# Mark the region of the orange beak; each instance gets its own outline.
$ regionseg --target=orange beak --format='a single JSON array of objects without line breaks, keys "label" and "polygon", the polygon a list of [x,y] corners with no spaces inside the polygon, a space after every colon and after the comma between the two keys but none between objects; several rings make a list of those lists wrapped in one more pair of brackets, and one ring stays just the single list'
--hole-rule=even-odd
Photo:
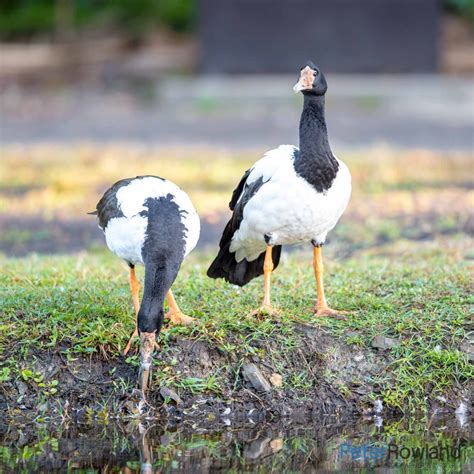
[{"label": "orange beak", "polygon": [[310,66],[306,66],[305,68],[301,70],[299,81],[296,83],[293,89],[295,93],[296,93],[303,90],[308,90],[312,88],[313,87],[314,73]]}]

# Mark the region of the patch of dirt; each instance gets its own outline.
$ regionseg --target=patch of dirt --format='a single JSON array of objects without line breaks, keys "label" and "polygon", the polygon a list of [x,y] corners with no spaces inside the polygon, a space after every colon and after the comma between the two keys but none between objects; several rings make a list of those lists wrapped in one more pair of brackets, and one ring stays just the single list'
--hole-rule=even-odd
[{"label": "patch of dirt", "polygon": [[[389,366],[391,359],[387,351],[348,345],[316,328],[298,324],[295,329],[299,344],[290,351],[283,354],[278,352],[281,345],[278,341],[270,342],[260,356],[235,351],[225,352],[218,346],[202,340],[182,339],[171,339],[166,347],[154,357],[154,365],[160,372],[161,386],[154,380],[147,397],[147,405],[140,410],[140,392],[134,388],[139,368],[126,362],[124,357],[112,358],[96,355],[67,357],[64,346],[55,352],[31,351],[18,368],[42,375],[40,384],[31,376],[3,382],[0,392],[0,411],[9,419],[57,418],[84,421],[96,417],[111,418],[129,416],[159,417],[171,423],[191,422],[206,429],[229,425],[248,426],[265,421],[289,419],[300,424],[329,415],[347,416],[380,413],[373,405],[380,393],[380,388],[375,381],[383,374],[385,379],[390,379]],[[266,392],[259,391],[242,376],[242,366],[253,363],[262,377],[269,381],[275,373],[283,377],[284,382],[281,388],[273,386]],[[215,374],[218,385],[210,390],[200,389],[196,394],[190,386],[176,387],[175,380],[206,379]],[[459,386],[446,397],[444,406],[453,411],[467,395]],[[160,392],[168,384],[181,400],[164,400]],[[17,358],[18,348],[12,347],[3,352],[2,359],[11,361]],[[47,395],[48,386],[54,380],[58,381],[55,395]],[[255,354],[259,348],[259,342],[255,341]],[[394,414],[383,408],[384,414]],[[442,408],[432,403],[430,407]],[[430,392],[426,396],[430,403]]]}]

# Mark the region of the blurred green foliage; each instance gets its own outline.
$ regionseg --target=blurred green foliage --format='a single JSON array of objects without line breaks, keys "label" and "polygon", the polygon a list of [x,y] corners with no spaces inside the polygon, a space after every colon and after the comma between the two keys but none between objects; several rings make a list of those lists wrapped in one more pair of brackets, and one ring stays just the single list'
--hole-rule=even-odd
[{"label": "blurred green foliage", "polygon": [[[141,39],[147,32],[160,27],[164,27],[175,32],[185,32],[194,30],[196,18],[197,0],[115,0],[111,1],[103,0],[0,0],[0,39],[7,39],[29,38],[40,35],[50,36],[60,32],[71,31],[89,26],[106,31],[115,29],[136,39]],[[443,0],[446,9],[474,21],[474,0]]]},{"label": "blurred green foliage", "polygon": [[59,32],[65,32],[86,27],[91,27],[97,30],[117,30],[134,38],[142,38],[148,31],[161,27],[178,32],[185,32],[193,29],[196,15],[196,0],[116,0],[112,1],[102,0],[0,0],[0,38],[5,39],[30,38],[39,35],[49,36]]},{"label": "blurred green foliage", "polygon": [[0,36],[4,39],[19,37],[29,36],[53,30],[55,21],[54,8],[54,1],[35,0],[2,0],[0,4]]},{"label": "blurred green foliage", "polygon": [[474,0],[444,0],[445,5],[448,9],[465,17],[474,22]]}]

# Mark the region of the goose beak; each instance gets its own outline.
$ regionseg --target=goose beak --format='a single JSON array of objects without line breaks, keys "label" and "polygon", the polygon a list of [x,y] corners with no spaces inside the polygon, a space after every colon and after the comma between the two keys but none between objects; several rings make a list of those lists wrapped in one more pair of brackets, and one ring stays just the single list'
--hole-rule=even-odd
[{"label": "goose beak", "polygon": [[299,81],[294,85],[293,89],[294,93],[297,93],[301,91],[302,89],[303,91],[303,86],[301,85]]},{"label": "goose beak", "polygon": [[314,81],[313,70],[308,66],[307,66],[301,70],[300,77],[298,81],[293,88],[293,89],[295,93],[299,92],[303,90],[308,90],[312,88],[313,86],[313,79]]},{"label": "goose beak", "polygon": [[139,386],[143,393],[145,393],[148,387],[150,371],[152,363],[153,354],[155,346],[156,340],[156,332],[141,332],[140,335],[140,340],[141,344],[140,353],[141,356],[140,365]]}]

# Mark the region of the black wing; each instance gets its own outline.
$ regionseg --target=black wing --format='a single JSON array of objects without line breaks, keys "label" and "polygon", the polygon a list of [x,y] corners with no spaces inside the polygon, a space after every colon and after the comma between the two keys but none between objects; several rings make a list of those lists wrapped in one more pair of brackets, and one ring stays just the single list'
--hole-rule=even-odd
[{"label": "black wing", "polygon": [[129,184],[134,178],[127,178],[117,182],[106,191],[96,206],[96,214],[98,217],[100,228],[104,230],[107,226],[110,219],[118,217],[124,217],[123,213],[118,205],[116,194],[120,188]]},{"label": "black wing", "polygon": [[165,181],[162,177],[151,175],[144,175],[142,176],[137,176],[134,178],[129,178],[123,179],[117,182],[108,189],[98,203],[95,211],[88,213],[89,215],[98,215],[99,225],[101,229],[105,229],[110,219],[117,217],[125,217],[118,204],[116,195],[119,189],[130,184],[133,180],[150,177],[159,179]]},{"label": "black wing", "polygon": [[233,192],[231,200],[229,204],[229,208],[233,211],[237,202],[241,195],[243,191],[246,184],[246,181],[253,169],[252,167],[245,172],[239,183]]},{"label": "black wing", "polygon": [[[250,184],[245,183],[251,171],[252,170],[248,170],[233,193],[230,208],[234,211],[231,218],[225,228],[219,244],[220,249],[218,254],[208,270],[207,275],[212,278],[222,278],[231,283],[242,286],[263,273],[264,251],[255,261],[249,262],[245,259],[240,262],[235,261],[235,254],[230,252],[230,246],[234,233],[238,230],[243,219],[244,208],[249,201],[267,181],[261,177]],[[274,246],[272,253],[274,268],[278,266],[281,253],[281,246]]]}]

